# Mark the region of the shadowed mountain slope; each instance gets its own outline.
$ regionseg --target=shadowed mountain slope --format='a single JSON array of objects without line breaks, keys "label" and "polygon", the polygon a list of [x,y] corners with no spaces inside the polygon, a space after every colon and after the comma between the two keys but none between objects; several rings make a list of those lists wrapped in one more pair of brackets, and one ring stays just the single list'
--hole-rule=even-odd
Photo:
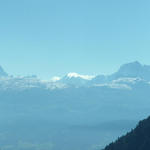
[{"label": "shadowed mountain slope", "polygon": [[120,138],[114,143],[112,143],[105,148],[104,150],[149,150],[150,148],[150,117],[148,117],[148,118],[144,120],[139,122],[138,126],[133,130]]}]

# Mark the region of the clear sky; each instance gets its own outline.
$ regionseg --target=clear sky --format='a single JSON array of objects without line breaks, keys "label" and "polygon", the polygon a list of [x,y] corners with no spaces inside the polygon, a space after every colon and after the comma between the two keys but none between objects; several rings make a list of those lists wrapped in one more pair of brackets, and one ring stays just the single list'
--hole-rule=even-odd
[{"label": "clear sky", "polygon": [[62,76],[69,72],[76,72],[82,74],[99,74],[103,73],[108,74],[116,71],[121,64],[128,62],[137,60],[144,64],[150,64],[150,0],[0,0],[0,64],[9,74],[20,75],[30,75],[35,74],[44,79],[47,79],[53,76]]}]

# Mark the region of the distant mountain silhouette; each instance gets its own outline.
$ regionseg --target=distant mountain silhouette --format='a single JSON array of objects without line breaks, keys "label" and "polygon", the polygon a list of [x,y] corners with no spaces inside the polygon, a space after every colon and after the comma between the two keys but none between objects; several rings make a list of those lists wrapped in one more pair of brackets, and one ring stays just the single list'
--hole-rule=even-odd
[{"label": "distant mountain silhouette", "polygon": [[137,61],[134,62],[122,65],[118,71],[119,72],[114,73],[112,76],[113,78],[126,77],[138,77],[146,80],[150,80],[150,66],[146,65],[142,65]]},{"label": "distant mountain silhouette", "polygon": [[139,122],[138,126],[133,130],[120,138],[115,142],[110,144],[111,145],[105,146],[107,147],[103,150],[149,150],[150,148],[150,117],[148,117],[148,118],[144,120]]},{"label": "distant mountain silhouette", "polygon": [[[17,87],[25,89],[24,88],[38,87],[43,88],[43,87],[51,89],[69,87],[89,87],[94,86],[100,84],[112,84],[112,81],[114,85],[114,80],[118,80],[123,79],[124,81],[128,78],[133,78],[131,79],[135,81],[135,77],[137,80],[137,78],[142,80],[146,82],[149,82],[150,80],[150,66],[148,65],[143,65],[141,64],[137,61],[129,63],[128,63],[121,66],[118,70],[118,71],[112,74],[108,75],[98,75],[94,77],[94,76],[87,75],[83,75],[76,73],[70,73],[61,78],[58,77],[56,78],[60,80],[51,81],[51,80],[44,82],[36,77],[36,76],[27,77],[21,76],[23,77],[18,77],[8,76],[8,75],[0,65],[0,77],[7,77],[4,79],[5,78],[0,78],[0,87],[9,88]],[[124,83],[128,86],[129,82],[128,83]],[[117,84],[120,84],[118,81]],[[115,86],[110,86],[113,87]],[[13,85],[12,83],[13,81]]]},{"label": "distant mountain silhouette", "polygon": [[101,83],[112,82],[110,81],[115,80],[121,78],[140,78],[145,80],[150,81],[150,66],[148,65],[143,65],[141,64],[137,61],[129,63],[128,63],[121,66],[118,71],[110,75],[104,76],[106,75],[99,75],[94,78],[93,79],[91,82],[97,84],[97,83]]}]

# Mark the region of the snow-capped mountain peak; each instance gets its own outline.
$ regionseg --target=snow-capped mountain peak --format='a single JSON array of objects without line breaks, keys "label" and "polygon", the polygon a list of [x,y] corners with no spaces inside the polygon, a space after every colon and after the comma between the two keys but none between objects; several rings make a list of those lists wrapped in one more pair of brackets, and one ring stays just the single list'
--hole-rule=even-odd
[{"label": "snow-capped mountain peak", "polygon": [[65,76],[63,77],[59,80],[57,82],[69,85],[70,87],[70,85],[73,86],[77,86],[77,87],[81,86],[86,85],[86,83],[94,78],[94,76],[88,75],[82,75],[74,72],[70,72],[72,73],[69,73]]},{"label": "snow-capped mountain peak", "polygon": [[77,73],[73,72],[69,73],[67,75],[68,78],[79,78],[87,80],[90,80],[94,78],[94,76],[88,75],[81,75]]},{"label": "snow-capped mountain peak", "polygon": [[46,88],[50,89],[72,87],[90,87],[94,85],[98,85],[100,86],[105,85],[109,85],[109,87],[119,87],[128,88],[128,86],[132,86],[136,85],[136,83],[140,84],[144,83],[145,85],[146,81],[148,84],[150,81],[150,66],[146,65],[143,65],[136,61],[131,63],[125,64],[120,67],[118,71],[110,75],[101,75],[94,77],[96,76],[88,75],[84,75],[73,72],[68,73],[65,77],[60,77],[54,76],[51,80],[45,81],[39,79],[35,76],[23,77],[18,77],[8,76],[2,68],[1,66],[0,69],[0,88],[5,89],[23,89],[35,87],[38,88]]},{"label": "snow-capped mountain peak", "polygon": [[61,81],[61,77],[55,76],[53,77],[52,77],[50,81],[55,82],[59,81],[60,79]]}]

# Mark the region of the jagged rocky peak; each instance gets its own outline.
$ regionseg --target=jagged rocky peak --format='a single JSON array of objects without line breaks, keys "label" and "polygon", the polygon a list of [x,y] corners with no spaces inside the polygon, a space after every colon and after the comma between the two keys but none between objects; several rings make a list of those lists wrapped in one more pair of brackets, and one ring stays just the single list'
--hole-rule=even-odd
[{"label": "jagged rocky peak", "polygon": [[139,61],[134,61],[136,62],[132,62],[127,64],[122,65],[116,74],[117,76],[128,77],[139,77],[146,80],[150,80],[150,66],[146,65],[143,65],[138,62]]},{"label": "jagged rocky peak", "polygon": [[121,66],[118,72],[127,73],[132,73],[130,72],[137,73],[143,69],[143,65],[142,65],[137,61],[129,63],[128,63]]},{"label": "jagged rocky peak", "polygon": [[139,78],[150,81],[150,66],[148,65],[143,65],[137,61],[135,61],[130,63],[124,64],[120,67],[118,71],[110,75],[99,75],[95,77],[92,81],[92,83],[96,84],[98,83],[102,83],[113,82],[111,81],[116,80],[120,78]]}]

